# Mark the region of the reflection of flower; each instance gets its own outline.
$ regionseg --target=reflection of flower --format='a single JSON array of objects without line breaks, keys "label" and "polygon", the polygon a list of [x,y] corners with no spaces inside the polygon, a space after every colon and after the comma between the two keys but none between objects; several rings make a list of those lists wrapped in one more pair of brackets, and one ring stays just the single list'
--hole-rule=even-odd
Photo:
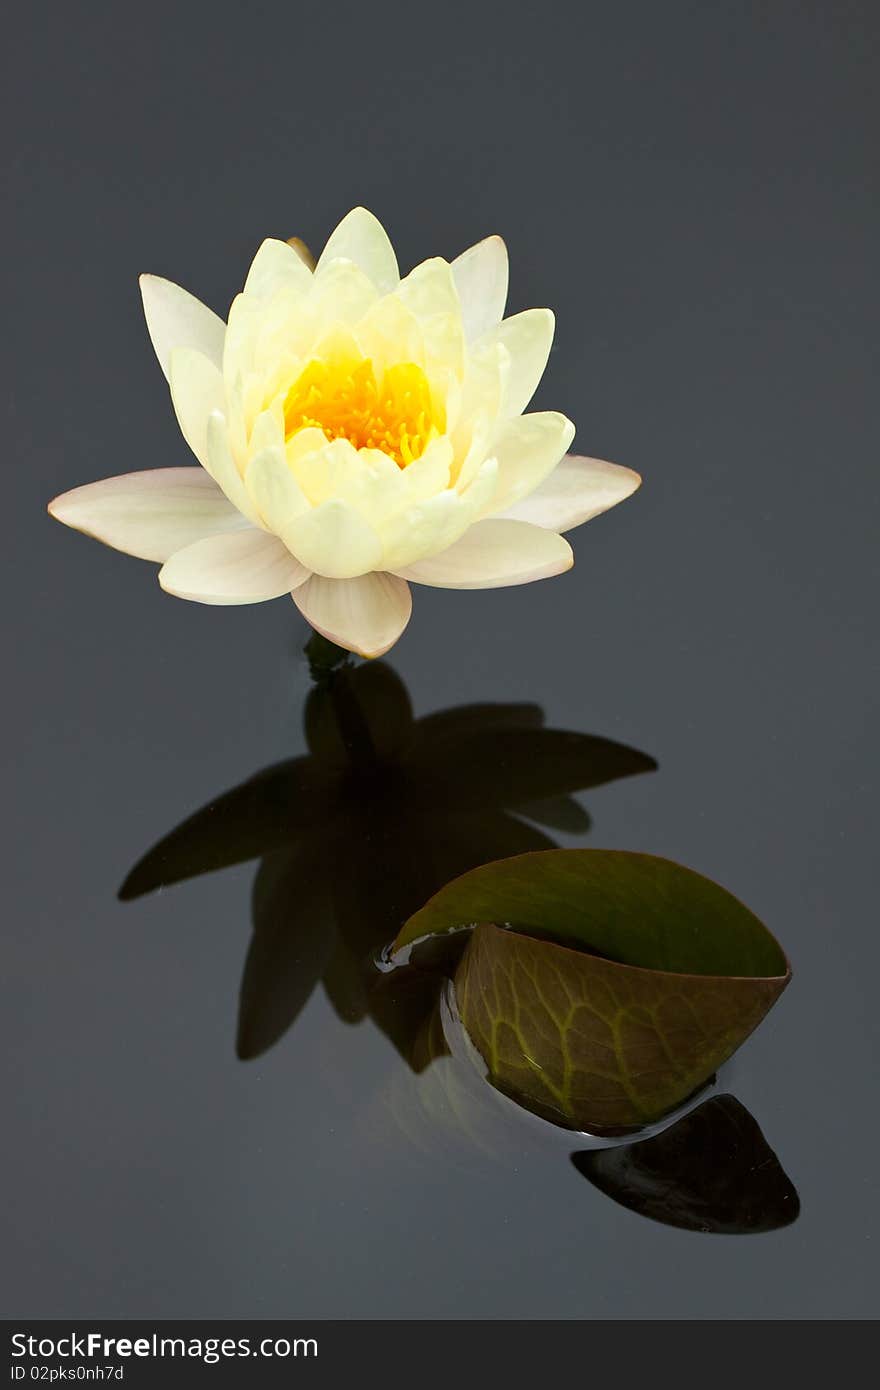
[{"label": "reflection of flower", "polygon": [[141,278],[147,322],[184,436],[203,468],[166,468],[116,477],[75,489],[49,504],[56,518],[128,553],[163,563],[160,584],[178,597],[217,604],[258,602],[290,593],[312,626],[340,645],[368,656],[383,653],[397,640],[411,615],[409,580],[440,587],[481,588],[523,583],[561,573],[573,563],[564,533],[627,497],[641,481],[628,468],[566,455],[575,427],[558,412],[523,414],[544,371],[555,324],[550,310],[532,309],[503,320],[508,278],[505,243],[491,236],[449,264],[438,257],[424,262],[401,281],[389,238],[371,213],[355,208],[334,231],[314,271],[301,247],[270,239],[262,244],[225,323],[181,288],[154,276]]},{"label": "reflection of flower", "polygon": [[370,1011],[389,1033],[408,1028],[407,1001],[369,995],[365,968],[409,916],[450,879],[489,860],[553,845],[546,835],[520,817],[581,833],[590,821],[570,793],[656,767],[646,755],[608,740],[542,727],[542,711],[534,705],[473,705],[413,719],[408,693],[397,675],[382,662],[341,670],[310,692],[304,716],[309,755],[270,767],[189,818],[156,845],[129,874],[121,895],[130,899],[158,887],[253,858],[262,858],[253,896],[254,933],[242,984],[238,1050],[249,1057],[271,1045],[290,1025],[320,978],[340,1016],[354,1022]]}]

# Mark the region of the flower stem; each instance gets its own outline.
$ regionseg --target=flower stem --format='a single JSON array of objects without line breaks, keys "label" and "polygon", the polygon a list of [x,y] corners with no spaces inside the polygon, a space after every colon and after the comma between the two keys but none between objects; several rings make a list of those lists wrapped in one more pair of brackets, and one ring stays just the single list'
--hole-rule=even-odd
[{"label": "flower stem", "polygon": [[337,669],[351,661],[351,653],[332,642],[314,630],[304,648],[304,653],[308,661],[312,679],[318,682],[323,681]]}]

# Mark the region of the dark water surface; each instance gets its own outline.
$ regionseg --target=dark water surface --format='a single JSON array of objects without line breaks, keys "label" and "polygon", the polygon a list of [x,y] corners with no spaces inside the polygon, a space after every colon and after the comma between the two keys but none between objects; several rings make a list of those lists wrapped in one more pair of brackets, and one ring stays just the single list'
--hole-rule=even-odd
[{"label": "dark water surface", "polygon": [[[7,518],[3,1024],[7,1033],[2,1310],[10,1317],[860,1317],[877,1313],[876,704],[876,177],[868,131],[876,128],[875,9],[783,5],[558,7],[543,25],[479,11],[416,37],[405,8],[309,21],[280,6],[260,22],[236,5],[62,11],[37,5],[18,19],[3,86],[13,199],[7,221],[5,514]],[[305,625],[290,602],[217,610],[163,596],[151,566],[115,554],[49,521],[45,501],[81,481],[187,459],[139,313],[137,272],[165,273],[224,310],[261,236],[300,234],[315,245],[357,201],[384,219],[406,265],[500,230],[512,250],[512,308],[548,303],[559,312],[556,345],[536,406],[563,409],[578,423],[577,447],[642,471],[642,492],[574,534],[574,572],[527,588],[468,594],[417,589],[412,626],[387,659],[418,717],[480,705],[529,707],[521,722],[625,744],[645,757],[575,794],[582,809],[531,806],[505,758],[436,775],[431,833],[400,832],[400,901],[387,883],[397,835],[393,784],[374,823],[354,814],[346,838],[314,824],[263,860],[254,906],[273,892],[350,943],[302,947],[312,993],[282,941],[252,951],[240,1008],[261,842],[244,846],[251,859],[122,903],[116,893],[139,857],[188,815],[269,766],[304,755]],[[762,1130],[802,1205],[793,1224],[752,1236],[685,1231],[652,1220],[653,1168],[642,1164],[640,1212],[615,1201],[622,1163],[580,1157],[576,1139],[478,1104],[465,1125],[429,1077],[412,1073],[373,1016],[354,1021],[350,964],[377,923],[432,875],[541,843],[637,849],[668,856],[719,880],[765,920],[793,961],[795,982],[719,1080]],[[228,864],[229,812],[216,811],[216,864]],[[754,1144],[750,1122],[725,1102],[720,1121]]]}]

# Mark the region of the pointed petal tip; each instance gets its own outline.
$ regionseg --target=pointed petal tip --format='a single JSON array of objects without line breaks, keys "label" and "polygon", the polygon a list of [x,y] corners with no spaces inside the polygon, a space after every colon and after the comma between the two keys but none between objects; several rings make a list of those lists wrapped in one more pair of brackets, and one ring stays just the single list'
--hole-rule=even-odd
[{"label": "pointed petal tip", "polygon": [[537,489],[500,513],[504,518],[528,522],[559,533],[570,531],[626,500],[641,486],[642,477],[632,469],[600,459],[568,453]]},{"label": "pointed petal tip", "polygon": [[47,503],[47,513],[51,518],[68,527],[89,536],[94,534],[89,528],[88,522],[76,506],[77,494],[82,492],[81,488],[75,488],[56,496]]},{"label": "pointed petal tip", "polygon": [[382,293],[389,293],[400,284],[399,266],[388,233],[378,218],[366,208],[358,206],[346,214],[332,232],[317,263],[317,272],[321,272],[329,262],[339,259],[352,260],[368,277]]},{"label": "pointed petal tip", "polygon": [[367,660],[375,660],[386,654],[399,640],[402,632],[378,645],[370,645],[351,639],[347,639],[339,633],[326,626],[320,626],[309,618],[310,626],[320,635],[337,646],[341,647],[355,655]]},{"label": "pointed petal tip", "polygon": [[[612,473],[618,480],[620,491],[619,501],[625,500],[634,493],[642,486],[643,478],[641,474],[625,465],[617,464],[602,460],[588,460],[601,465],[607,472]],[[581,456],[573,455],[567,455],[573,458]]]},{"label": "pointed petal tip", "polygon": [[74,489],[69,492],[60,494],[47,503],[47,515],[61,524],[75,530],[90,534],[82,518],[77,516],[74,508],[73,512],[69,505],[69,497],[78,489]]},{"label": "pointed petal tip", "polygon": [[382,656],[396,643],[409,623],[412,610],[412,598],[408,584],[387,572],[371,572],[349,580],[329,580],[317,574],[292,593],[294,603],[310,625],[323,637],[348,651],[370,660]]}]

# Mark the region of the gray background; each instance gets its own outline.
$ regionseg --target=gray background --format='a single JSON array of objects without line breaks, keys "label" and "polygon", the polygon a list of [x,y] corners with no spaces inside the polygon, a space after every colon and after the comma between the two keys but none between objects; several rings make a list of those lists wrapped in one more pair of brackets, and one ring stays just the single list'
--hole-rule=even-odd
[{"label": "gray background", "polygon": [[[407,6],[154,4],[28,5],[11,16],[4,44],[4,368],[5,660],[4,995],[3,1310],[7,1316],[846,1317],[876,1313],[877,1190],[875,809],[877,446],[877,7],[866,3],[614,4]],[[660,772],[590,793],[594,844],[663,852],[722,881],[764,918],[794,959],[796,983],[734,1063],[729,1085],[753,1112],[801,1193],[801,1220],[775,1235],[729,1238],[674,1232],[612,1205],[553,1151],[462,1156],[404,1139],[387,1098],[399,1075],[393,1049],[371,1023],[345,1028],[318,990],[292,1032],[259,1062],[234,1057],[236,995],[249,933],[249,865],[122,905],[114,893],[133,860],[191,809],[301,745],[304,625],[289,602],[223,611],[162,595],[151,567],[105,550],[46,519],[45,501],[78,482],[187,459],[143,325],[135,276],[144,269],[174,278],[224,313],[262,236],[299,234],[318,247],[345,210],[362,201],[386,222],[405,266],[501,231],[512,253],[512,309],[547,303],[558,311],[557,343],[537,402],[576,419],[579,449],[638,468],[646,483],[635,499],[574,534],[575,572],[519,591],[418,594],[413,624],[391,656],[420,713],[477,700],[535,700],[553,724],[628,741],[658,758]]]}]

